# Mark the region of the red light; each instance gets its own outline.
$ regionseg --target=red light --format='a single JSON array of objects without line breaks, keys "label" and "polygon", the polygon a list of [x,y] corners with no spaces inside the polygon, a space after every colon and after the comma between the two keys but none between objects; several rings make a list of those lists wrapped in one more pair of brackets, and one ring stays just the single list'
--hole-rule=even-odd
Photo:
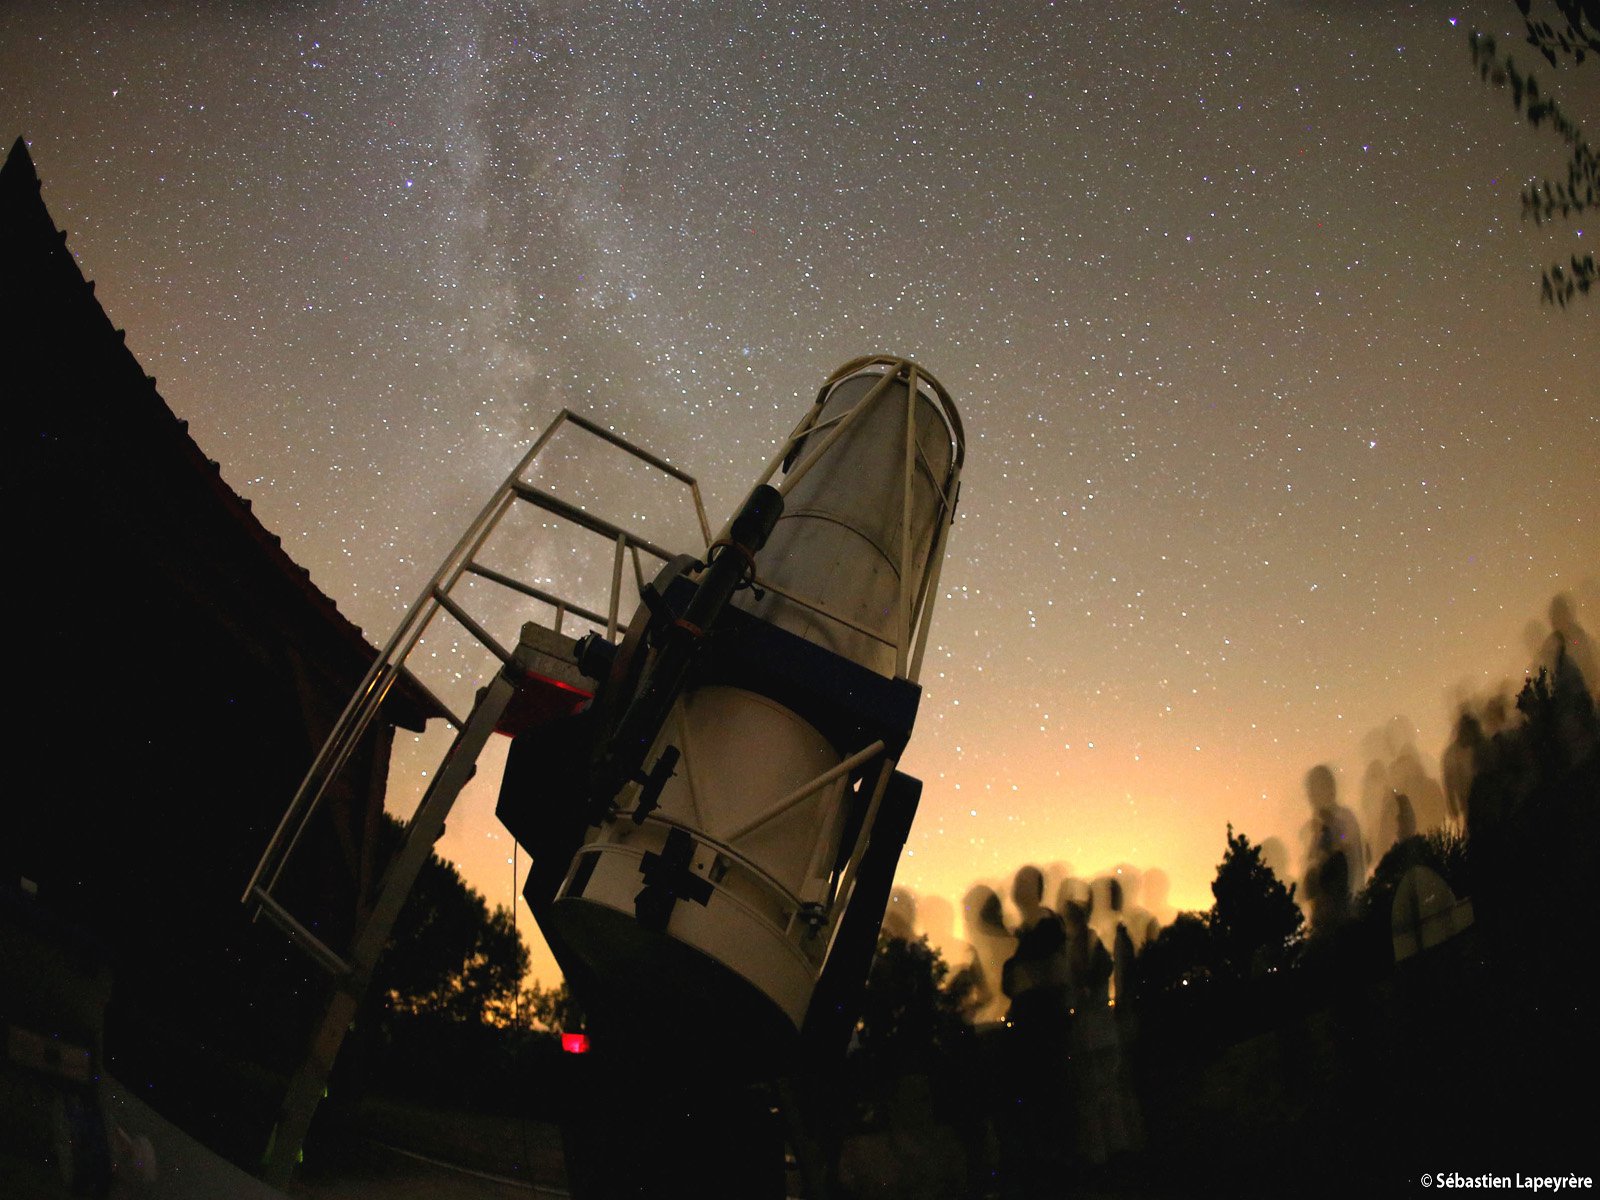
[{"label": "red light", "polygon": [[574,1054],[583,1054],[589,1052],[590,1044],[587,1035],[583,1033],[563,1032],[561,1036],[561,1047],[564,1052]]},{"label": "red light", "polygon": [[496,726],[496,733],[514,736],[528,729],[574,713],[592,696],[590,691],[531,672],[526,672],[522,687],[514,695]]},{"label": "red light", "polygon": [[592,698],[592,691],[557,680],[551,679],[531,671],[524,673],[527,679],[541,685],[572,693],[585,700]]}]

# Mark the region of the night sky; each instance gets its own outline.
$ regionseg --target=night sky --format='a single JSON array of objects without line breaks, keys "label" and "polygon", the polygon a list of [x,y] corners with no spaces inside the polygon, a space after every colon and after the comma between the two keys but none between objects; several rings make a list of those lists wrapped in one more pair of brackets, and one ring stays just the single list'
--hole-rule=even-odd
[{"label": "night sky", "polygon": [[[1530,130],[1472,73],[1465,31],[1475,24],[1518,44],[1513,5],[1239,2],[1214,5],[193,3],[146,5],[12,1],[0,8],[0,135],[28,138],[50,207],[102,303],[197,442],[339,606],[380,642],[482,501],[559,407],[578,409],[699,475],[714,523],[726,515],[832,368],[872,350],[912,355],[950,388],[969,430],[968,467],[926,665],[921,718],[904,766],[928,784],[900,881],[951,899],[1028,861],[1066,863],[1085,876],[1121,863],[1168,872],[1173,906],[1205,907],[1227,824],[1293,845],[1307,811],[1301,778],[1326,760],[1352,804],[1375,730],[1402,716],[1434,766],[1456,701],[1520,678],[1551,596],[1568,591],[1591,632],[1600,626],[1600,299],[1565,313],[1538,306],[1538,269],[1596,240],[1581,220],[1540,230],[1518,218],[1522,183],[1565,167],[1560,143]],[[510,849],[482,785],[444,843],[494,904],[511,899]],[[1600,125],[1600,64],[1541,75],[1578,119]],[[614,512],[660,515],[646,493],[617,488]]]}]

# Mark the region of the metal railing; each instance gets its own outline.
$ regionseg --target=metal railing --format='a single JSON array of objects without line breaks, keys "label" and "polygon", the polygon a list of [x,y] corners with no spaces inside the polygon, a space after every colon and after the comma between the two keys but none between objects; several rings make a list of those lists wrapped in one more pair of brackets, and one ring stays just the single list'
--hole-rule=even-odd
[{"label": "metal railing", "polygon": [[[868,355],[844,364],[825,381],[812,407],[768,463],[756,484],[771,483],[785,497],[876,405],[887,402],[893,384],[904,384],[906,405],[903,470],[901,474],[899,580],[893,636],[887,636],[837,611],[818,597],[802,595],[757,576],[756,584],[821,617],[895,649],[895,676],[917,682],[922,664],[965,457],[965,432],[949,393],[931,374],[911,360],[888,355]],[[915,591],[904,584],[912,575],[913,484],[919,474],[930,482],[938,499],[933,542],[928,553],[929,569],[922,573]],[[916,408],[919,401],[931,402],[950,438],[951,460],[942,477],[936,475],[916,439]],[[868,392],[847,411],[822,420],[821,414],[834,387],[855,376],[875,371],[882,370]],[[812,438],[821,438],[815,446],[803,445]],[[781,481],[773,480],[788,463]],[[726,527],[717,537],[727,537]]]},{"label": "metal railing", "polygon": [[[246,885],[242,900],[278,925],[316,960],[338,975],[351,969],[336,952],[318,939],[273,896],[290,859],[334,782],[342,773],[397,683],[422,695],[460,735],[470,714],[455,712],[407,668],[407,661],[442,612],[505,665],[513,664],[513,651],[499,641],[470,609],[462,580],[478,578],[516,595],[539,601],[554,608],[553,630],[559,634],[569,614],[604,629],[608,641],[619,637],[623,563],[631,556],[635,583],[642,588],[645,576],[640,551],[665,563],[674,554],[650,539],[530,483],[525,477],[557,433],[567,424],[622,451],[689,488],[702,538],[710,546],[710,528],[696,478],[573,411],[564,408],[538,437],[445,558],[374,661],[305,775]],[[478,560],[507,515],[519,504],[529,505],[577,529],[611,541],[615,548],[607,606],[604,614],[553,591],[516,578]]]}]

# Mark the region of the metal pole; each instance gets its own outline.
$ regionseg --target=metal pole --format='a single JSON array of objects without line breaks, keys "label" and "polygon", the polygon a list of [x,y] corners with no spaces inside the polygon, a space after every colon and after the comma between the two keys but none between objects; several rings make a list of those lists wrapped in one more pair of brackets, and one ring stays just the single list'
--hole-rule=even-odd
[{"label": "metal pole", "polygon": [[734,842],[781,815],[801,802],[882,752],[885,748],[884,742],[879,739],[789,793],[761,813],[726,835],[718,835],[721,841]]},{"label": "metal pole", "polygon": [[884,759],[869,804],[850,856],[841,872],[832,897],[832,925],[828,940],[828,952],[830,952],[854,888],[879,810],[890,779],[894,773],[895,762]]},{"label": "metal pole", "polygon": [[953,462],[944,488],[937,534],[935,538],[930,570],[922,585],[922,592],[917,607],[919,622],[916,645],[908,678],[914,684],[919,677],[931,625],[931,615],[941,577],[949,534],[953,526],[954,508],[952,502],[959,489],[960,463]]},{"label": "metal pole", "polygon": [[911,545],[913,488],[916,459],[915,423],[917,395],[917,373],[914,366],[909,366],[907,377],[906,427],[902,489],[901,550],[898,577],[898,626],[896,632],[896,675],[903,678],[907,675],[911,638],[911,593],[909,577],[913,549]]},{"label": "metal pole", "polygon": [[880,377],[878,381],[869,391],[827,435],[820,446],[808,453],[785,477],[779,490],[785,497],[832,447],[855,420],[874,402],[880,397],[897,378],[896,373],[889,373]]},{"label": "metal pole", "polygon": [[339,979],[306,1056],[290,1084],[264,1160],[262,1176],[269,1186],[287,1187],[339,1051],[370,983],[378,960],[391,935],[401,909],[443,829],[445,818],[475,769],[478,757],[516,690],[509,673],[520,668],[514,666],[497,673],[451,749],[408,828],[402,848],[385,872],[370,916],[357,935],[350,959],[350,972]]},{"label": "metal pole", "polygon": [[[823,398],[819,397],[807,414],[803,417],[767,464],[758,479],[757,487],[766,483],[775,475],[797,440],[808,433],[811,425],[823,406]],[[731,516],[720,529],[716,540],[724,540],[728,538],[733,520]],[[753,487],[735,513],[742,511],[755,491]],[[708,546],[712,543],[708,537]]]},{"label": "metal pole", "polygon": [[624,560],[628,542],[625,534],[619,533],[616,538],[606,635],[607,641],[615,642],[618,623],[621,585]]}]

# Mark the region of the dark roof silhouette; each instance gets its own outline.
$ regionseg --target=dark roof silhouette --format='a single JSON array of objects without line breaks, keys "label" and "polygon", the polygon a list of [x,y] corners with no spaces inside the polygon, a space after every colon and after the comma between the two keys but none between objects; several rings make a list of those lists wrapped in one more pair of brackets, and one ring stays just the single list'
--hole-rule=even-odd
[{"label": "dark roof silhouette", "polygon": [[[281,1096],[259,1080],[292,1069],[325,994],[326,976],[265,921],[251,922],[240,894],[305,771],[377,655],[357,627],[319,590],[189,436],[107,317],[47,211],[28,149],[18,140],[0,170],[0,552],[8,566],[7,676],[12,703],[0,729],[7,836],[0,837],[0,894],[32,884],[31,904],[101,948],[115,986],[94,1001],[105,1013],[105,1065],[179,1125],[240,1163],[257,1160]],[[396,687],[319,807],[273,895],[337,952],[344,953],[392,850],[383,814],[395,726],[419,729],[438,711],[423,689],[407,681]],[[33,1029],[67,1037],[50,1023],[61,1006],[34,995]],[[0,973],[0,1011],[10,1011],[26,981]],[[71,980],[42,978],[40,986],[71,992]],[[234,1097],[225,1115],[211,1098]]]},{"label": "dark roof silhouette", "polygon": [[[160,543],[147,548],[184,574],[202,566],[184,557],[222,558],[234,585],[262,589],[277,618],[313,638],[335,673],[349,676],[352,690],[376,654],[358,627],[345,616],[252,512],[251,502],[237,494],[188,435],[188,424],[172,412],[100,305],[66,245],[67,233],[56,229],[41,196],[41,183],[24,140],[17,138],[0,172],[0,375],[8,379],[5,421],[13,433],[27,436],[35,453],[47,442],[54,468],[83,475],[82,485],[99,493],[90,505],[127,507],[130,488],[149,511],[140,531]],[[408,687],[391,715],[411,729],[441,712],[422,691]],[[49,481],[71,491],[71,479]],[[27,444],[14,447],[31,457]]]},{"label": "dark roof silhouette", "polygon": [[[317,587],[193,441],[104,312],[45,207],[32,159],[20,138],[0,169],[0,548],[11,570],[11,680],[22,711],[0,727],[8,787],[24,815],[16,868],[67,915],[125,941],[126,890],[175,872],[198,901],[235,904],[249,871],[317,750],[377,656],[360,631]],[[392,690],[355,774],[332,792],[304,875],[313,901],[350,919],[378,868],[377,836],[394,725],[419,730],[439,711],[424,691],[406,681]],[[191,838],[204,854],[178,851]]]}]

